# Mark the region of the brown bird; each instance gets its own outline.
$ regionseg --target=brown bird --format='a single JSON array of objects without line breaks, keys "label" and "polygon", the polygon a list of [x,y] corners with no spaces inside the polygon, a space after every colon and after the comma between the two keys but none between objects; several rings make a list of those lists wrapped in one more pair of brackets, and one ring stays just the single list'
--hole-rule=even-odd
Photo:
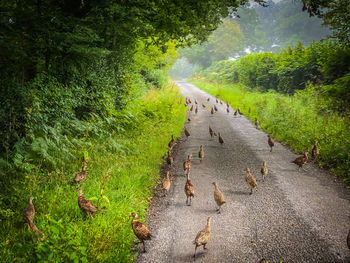
[{"label": "brown bird", "polygon": [[227,113],[231,112],[230,111],[228,107],[226,109]]},{"label": "brown bird", "polygon": [[83,195],[82,191],[79,187],[77,188],[76,188],[79,194],[78,195],[78,204],[81,210],[85,212],[90,218],[93,218],[93,214],[97,212],[98,212],[98,208],[90,201],[85,199],[84,195]]},{"label": "brown bird", "polygon": [[237,111],[240,115],[241,113],[241,111],[239,107],[237,107]]},{"label": "brown bird", "polygon": [[300,167],[301,168],[306,171],[303,167],[303,165],[307,162],[308,158],[308,152],[306,152],[301,156],[298,157],[292,162],[298,165],[299,167],[298,171],[300,171]]},{"label": "brown bird", "polygon": [[184,128],[184,132],[187,138],[191,135],[190,134],[186,127]]},{"label": "brown bird", "polygon": [[[188,169],[186,176],[187,174],[187,178],[186,183],[184,189],[187,199],[186,200],[186,204],[189,206],[191,206],[191,201],[194,196],[194,187],[192,183],[191,182],[189,175],[189,171]],[[189,203],[188,200],[188,199],[190,199]]]},{"label": "brown bird", "polygon": [[266,165],[266,160],[265,162],[264,160],[263,165],[261,168],[261,173],[263,178],[263,182],[265,178],[268,173],[268,169]]},{"label": "brown bird", "polygon": [[32,202],[34,198],[35,197],[29,197],[28,201],[28,205],[27,206],[24,210],[23,213],[23,217],[24,223],[29,225],[34,222],[35,213],[35,209],[33,204]]},{"label": "brown bird", "polygon": [[171,172],[167,171],[166,176],[163,181],[163,189],[167,191],[169,191],[171,184],[170,177],[170,173]]},{"label": "brown bird", "polygon": [[29,222],[31,223],[29,224],[31,232],[34,232],[38,240],[39,241],[43,241],[45,239],[45,235],[41,232],[33,222]]},{"label": "brown bird", "polygon": [[183,164],[184,171],[189,171],[191,168],[191,161],[192,155],[190,154],[189,153],[188,158]]},{"label": "brown bird", "polygon": [[218,103],[218,99],[216,97],[216,103]]},{"label": "brown bird", "polygon": [[251,111],[251,108],[249,107],[248,112],[250,115]]},{"label": "brown bird", "polygon": [[251,175],[250,170],[248,167],[246,170],[246,182],[251,191],[250,194],[252,194],[253,189],[256,189],[257,191],[258,186],[256,180],[252,174]]},{"label": "brown bird", "polygon": [[259,120],[258,122],[257,118],[255,118],[255,127],[258,128],[259,124]]},{"label": "brown bird", "polygon": [[206,107],[203,103],[202,106],[203,108],[207,108]]},{"label": "brown bird", "polygon": [[202,162],[204,157],[204,152],[203,147],[201,144],[200,149],[198,155],[200,159],[200,162]]},{"label": "brown bird", "polygon": [[199,113],[198,112],[198,106],[196,106],[195,110],[195,114]]},{"label": "brown bird", "polygon": [[234,116],[237,116],[238,112],[237,109],[234,113]]},{"label": "brown bird", "polygon": [[167,153],[167,157],[166,161],[167,159],[167,164],[170,165],[172,165],[174,162],[174,160],[170,151],[168,151]]},{"label": "brown bird", "polygon": [[271,149],[270,151],[271,153],[274,146],[274,144],[275,144],[273,139],[272,139],[270,135],[268,135],[268,143]]},{"label": "brown bird", "polygon": [[212,138],[214,137],[212,136],[217,136],[214,130],[209,126],[209,133],[211,137]]},{"label": "brown bird", "polygon": [[131,213],[130,217],[132,217],[131,225],[134,233],[137,238],[142,242],[143,246],[143,252],[146,252],[144,240],[151,240],[152,236],[150,232],[146,226],[142,223],[135,219],[138,218],[137,214],[133,212],[134,213]]},{"label": "brown bird", "polygon": [[190,111],[193,111],[193,106],[194,108],[193,104],[190,109]]},{"label": "brown bird", "polygon": [[188,102],[191,103],[192,103],[190,98],[188,98]]},{"label": "brown bird", "polygon": [[210,100],[209,96],[207,99],[208,103]]},{"label": "brown bird", "polygon": [[194,239],[193,244],[195,244],[195,250],[193,258],[194,257],[195,259],[197,247],[202,246],[203,246],[203,249],[207,249],[206,246],[209,241],[210,241],[211,235],[211,227],[210,222],[211,224],[211,218],[209,217],[208,216],[207,223],[204,229],[197,233],[195,240]]},{"label": "brown bird", "polygon": [[214,105],[214,110],[217,111],[218,111],[218,107],[217,109],[216,105]]},{"label": "brown bird", "polygon": [[220,103],[222,106],[223,103],[220,99]]},{"label": "brown bird", "polygon": [[198,104],[196,98],[195,100],[195,104]]},{"label": "brown bird", "polygon": [[315,158],[319,155],[320,151],[319,153],[318,141],[316,140],[315,140],[313,149],[312,150],[312,158],[315,159],[317,159]]},{"label": "brown bird", "polygon": [[221,133],[218,133],[219,137],[218,138],[220,144],[222,145],[224,142],[224,141],[221,135],[219,134]]},{"label": "brown bird", "polygon": [[168,144],[169,148],[171,149],[175,144],[174,135],[172,135],[172,138]]},{"label": "brown bird", "polygon": [[270,263],[265,259],[264,258],[259,262],[262,263]]},{"label": "brown bird", "polygon": [[214,114],[214,109],[215,108],[211,107],[211,114]]},{"label": "brown bird", "polygon": [[190,118],[187,119],[189,123],[191,120]]},{"label": "brown bird", "polygon": [[214,188],[215,186],[214,191],[214,199],[218,207],[217,210],[218,213],[220,213],[221,206],[226,203],[225,198],[224,200],[224,196],[223,194],[218,187],[219,186],[215,183],[217,182],[213,182]]},{"label": "brown bird", "polygon": [[82,167],[82,171],[76,174],[75,179],[74,177],[74,182],[78,183],[82,183],[86,178],[86,169],[87,167],[85,163],[83,163]]}]

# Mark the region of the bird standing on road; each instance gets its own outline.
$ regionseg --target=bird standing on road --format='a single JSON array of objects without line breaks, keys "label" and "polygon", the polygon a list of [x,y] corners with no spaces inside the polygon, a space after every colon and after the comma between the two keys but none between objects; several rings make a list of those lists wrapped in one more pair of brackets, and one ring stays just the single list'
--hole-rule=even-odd
[{"label": "bird standing on road", "polygon": [[210,241],[211,235],[211,227],[210,222],[211,224],[211,218],[209,217],[208,216],[207,223],[204,229],[199,232],[198,233],[194,241],[193,240],[193,244],[195,244],[195,252],[193,257],[195,258],[196,254],[197,247],[202,246],[203,244],[203,249],[207,249],[206,246],[209,241]]},{"label": "bird standing on road", "polygon": [[218,107],[217,109],[216,105],[214,105],[214,110],[217,111],[218,111]]},{"label": "bird standing on road", "polygon": [[222,145],[224,142],[224,141],[221,135],[219,134],[221,133],[218,133],[219,137],[218,138],[220,144]]},{"label": "bird standing on road", "polygon": [[263,180],[264,181],[266,176],[268,173],[268,169],[266,165],[266,160],[265,162],[264,160],[263,165],[261,168],[261,172]]},{"label": "bird standing on road", "polygon": [[207,107],[202,103],[202,107],[205,108]]},{"label": "bird standing on road", "polygon": [[32,202],[34,198],[35,197],[29,197],[28,201],[28,205],[26,207],[23,212],[23,217],[24,223],[29,225],[30,227],[30,223],[34,221],[35,214],[35,210],[34,206]]},{"label": "bird standing on road", "polygon": [[[194,197],[194,187],[192,183],[191,182],[189,175],[189,171],[188,169],[186,176],[187,174],[187,178],[186,183],[184,189],[187,199],[186,200],[186,204],[189,206],[191,206],[191,202],[193,197]],[[189,203],[188,200],[188,199],[190,199]]]},{"label": "bird standing on road", "polygon": [[190,132],[188,131],[186,127],[184,128],[184,132],[187,138],[190,136]]},{"label": "bird standing on road", "polygon": [[308,152],[306,152],[302,155],[304,156],[300,156],[296,158],[293,162],[294,163],[298,165],[299,166],[298,171],[300,171],[300,167],[301,168],[306,171],[303,167],[303,165],[307,162],[308,158]]},{"label": "bird standing on road", "polygon": [[173,164],[174,160],[170,151],[168,151],[167,154],[167,164],[171,166]]},{"label": "bird standing on road", "polygon": [[192,155],[190,154],[189,153],[188,158],[183,164],[184,171],[190,172],[189,171],[191,168],[191,161]]},{"label": "bird standing on road", "polygon": [[231,112],[230,111],[228,107],[226,109],[227,113]]},{"label": "bird standing on road", "polygon": [[222,213],[220,211],[222,205],[226,203],[225,199],[223,194],[218,187],[219,186],[215,183],[217,182],[213,182],[214,188],[215,186],[214,191],[214,199],[218,207],[217,210],[218,213]]},{"label": "bird standing on road", "polygon": [[170,188],[171,184],[170,177],[170,173],[171,172],[167,171],[166,176],[163,181],[163,189],[167,191],[168,192]]},{"label": "bird standing on road", "polygon": [[209,133],[211,137],[212,138],[214,137],[212,136],[217,136],[214,130],[209,126]]},{"label": "bird standing on road", "polygon": [[198,112],[198,106],[196,106],[195,110],[195,114],[199,113]]},{"label": "bird standing on road", "polygon": [[169,148],[171,149],[175,144],[174,135],[172,135],[172,138],[168,144]]},{"label": "bird standing on road", "polygon": [[211,107],[211,112],[212,116],[214,113],[214,109],[215,108]]},{"label": "bird standing on road", "polygon": [[246,182],[251,191],[250,194],[252,194],[253,189],[256,189],[256,191],[258,186],[256,180],[252,174],[251,173],[249,168],[247,168],[246,171]]},{"label": "bird standing on road", "polygon": [[190,111],[193,111],[193,106],[194,108],[193,104],[190,109]]},{"label": "bird standing on road", "polygon": [[274,144],[274,141],[270,135],[268,135],[268,143],[271,149],[270,151],[271,153],[274,146],[275,142]]},{"label": "bird standing on road", "polygon": [[146,226],[142,223],[135,219],[138,217],[136,213],[132,212],[134,213],[131,213],[130,217],[132,217],[132,219],[131,223],[133,231],[136,236],[143,244],[143,252],[146,252],[144,240],[151,240],[152,236],[150,232]]},{"label": "bird standing on road", "polygon": [[258,118],[255,118],[255,126],[258,130],[259,122],[257,119]]},{"label": "bird standing on road", "polygon": [[203,147],[201,144],[200,149],[198,155],[199,159],[200,157],[200,162],[202,162],[204,157],[204,152]]}]

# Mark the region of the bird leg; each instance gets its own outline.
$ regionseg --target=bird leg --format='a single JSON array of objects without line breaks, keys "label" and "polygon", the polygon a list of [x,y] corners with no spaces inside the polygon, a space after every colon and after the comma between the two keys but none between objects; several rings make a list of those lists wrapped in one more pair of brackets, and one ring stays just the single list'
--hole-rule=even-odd
[{"label": "bird leg", "polygon": [[252,196],[253,191],[251,188],[250,196],[251,194]]},{"label": "bird leg", "polygon": [[196,250],[198,246],[197,244],[195,247],[195,252],[193,257],[195,258],[196,256]]},{"label": "bird leg", "polygon": [[203,249],[207,249],[206,246],[206,244],[204,244],[203,247]]},{"label": "bird leg", "polygon": [[188,197],[187,195],[186,204],[188,204]]},{"label": "bird leg", "polygon": [[191,206],[192,197],[190,195],[190,202],[189,206]]},{"label": "bird leg", "polygon": [[143,247],[143,253],[145,253],[146,252],[145,245],[144,241],[142,239]]},{"label": "bird leg", "polygon": [[272,152],[272,148],[273,148],[272,146],[270,152]]}]

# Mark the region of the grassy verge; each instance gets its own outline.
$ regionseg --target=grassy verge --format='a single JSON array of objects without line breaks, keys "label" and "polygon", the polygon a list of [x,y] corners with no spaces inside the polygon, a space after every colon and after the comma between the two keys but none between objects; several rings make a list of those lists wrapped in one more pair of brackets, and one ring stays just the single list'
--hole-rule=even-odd
[{"label": "grassy verge", "polygon": [[[112,136],[102,141],[97,139],[90,142],[88,147],[77,149],[70,162],[66,163],[64,170],[55,170],[49,173],[43,173],[40,167],[28,174],[21,187],[16,192],[22,195],[12,197],[19,199],[20,206],[16,208],[6,208],[1,203],[0,218],[0,252],[2,262],[131,262],[134,236],[131,229],[129,216],[132,211],[138,213],[141,220],[145,220],[145,216],[153,190],[160,178],[159,171],[171,134],[178,136],[181,132],[185,118],[185,111],[181,95],[176,86],[170,85],[163,89],[151,90],[142,98],[136,101],[120,114],[121,118],[116,121],[125,123],[125,129],[114,132]],[[107,207],[106,212],[96,215],[92,221],[78,208],[76,186],[72,182],[75,174],[80,171],[82,153],[89,156],[87,178],[81,185],[84,195],[100,208]],[[35,197],[33,202],[36,210],[35,222],[46,237],[45,241],[38,243],[32,241],[29,231],[23,228],[22,217],[22,212],[27,203],[27,198],[31,195]],[[106,174],[109,174],[102,192],[101,185]]]},{"label": "grassy verge", "polygon": [[[192,79],[191,82],[201,89],[228,102],[235,108],[239,106],[245,115],[252,120],[256,118],[259,120],[261,128],[278,140],[288,145],[298,152],[308,151],[311,152],[315,138],[319,141],[320,149],[320,153],[318,160],[320,166],[328,167],[337,174],[343,176],[345,182],[350,183],[350,120],[335,113],[327,110],[327,100],[318,94],[316,90],[310,85],[306,90],[299,91],[293,96],[288,96],[273,92],[262,93],[249,90],[246,86],[238,84],[224,84],[212,82],[204,80]],[[250,107],[251,113],[247,114]]]}]

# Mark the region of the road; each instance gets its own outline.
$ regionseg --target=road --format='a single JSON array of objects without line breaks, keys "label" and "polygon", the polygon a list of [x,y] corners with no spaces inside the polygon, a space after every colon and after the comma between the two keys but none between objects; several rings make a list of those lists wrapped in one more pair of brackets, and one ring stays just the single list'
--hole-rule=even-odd
[{"label": "road", "polygon": [[[154,197],[150,210],[148,225],[155,238],[146,242],[147,253],[139,253],[137,262],[193,262],[194,245],[192,243],[198,231],[204,228],[208,216],[212,216],[212,238],[206,249],[198,248],[196,262],[259,262],[264,257],[270,262],[350,262],[350,251],[346,245],[346,237],[350,228],[350,191],[331,174],[312,163],[305,165],[306,171],[298,171],[297,166],[290,162],[299,156],[278,142],[271,153],[267,141],[267,134],[259,130],[244,116],[233,116],[233,110],[228,115],[225,105],[217,104],[218,112],[211,116],[209,109],[215,102],[214,98],[185,81],[176,82],[184,97],[190,97],[193,103],[196,98],[200,106],[198,114],[190,113],[191,121],[185,124],[191,135],[187,140],[183,134],[174,151],[174,164],[170,169],[172,176],[171,190],[165,198],[159,193]],[[195,195],[192,206],[186,206],[184,188],[186,180],[181,166],[190,152],[193,156],[191,174],[191,179],[195,189]],[[218,184],[227,202],[222,208],[221,214],[216,213],[216,206],[213,198],[214,180]],[[260,188],[251,195],[245,181],[245,170],[248,166],[257,179]],[[224,138],[225,143],[221,146],[217,139],[210,139],[208,129],[209,125]],[[263,183],[260,169],[265,159],[270,172]],[[204,147],[205,157],[202,163],[197,158],[200,145]],[[207,104],[207,108],[202,108],[201,103]],[[138,246],[137,250],[141,251],[142,246]],[[207,102],[208,97],[212,98]]]}]

